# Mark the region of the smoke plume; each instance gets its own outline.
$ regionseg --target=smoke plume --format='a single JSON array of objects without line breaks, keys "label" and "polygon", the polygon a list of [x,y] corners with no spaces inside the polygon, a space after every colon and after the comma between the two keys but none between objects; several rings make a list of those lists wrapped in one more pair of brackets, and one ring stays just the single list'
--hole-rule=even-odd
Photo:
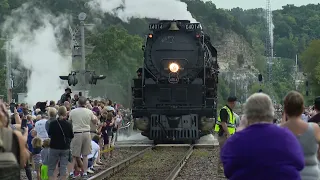
[{"label": "smoke plume", "polygon": [[94,10],[98,9],[105,13],[109,13],[119,17],[122,21],[127,22],[133,17],[136,18],[154,18],[162,20],[170,20],[174,19],[181,20],[189,20],[192,22],[197,22],[192,16],[190,12],[187,9],[187,4],[178,0],[91,0],[88,4],[90,8]]},{"label": "smoke plume", "polygon": [[62,41],[61,30],[67,27],[69,18],[63,15],[57,17],[45,11],[28,4],[24,4],[9,16],[4,23],[2,28],[3,34],[7,34],[11,37],[12,51],[13,56],[19,60],[19,64],[32,73],[27,81],[27,97],[26,102],[30,104],[34,104],[38,101],[53,100],[59,99],[64,90],[65,86],[62,86],[59,76],[67,74],[71,67],[71,55],[70,58],[63,54],[59,49],[59,45]]}]

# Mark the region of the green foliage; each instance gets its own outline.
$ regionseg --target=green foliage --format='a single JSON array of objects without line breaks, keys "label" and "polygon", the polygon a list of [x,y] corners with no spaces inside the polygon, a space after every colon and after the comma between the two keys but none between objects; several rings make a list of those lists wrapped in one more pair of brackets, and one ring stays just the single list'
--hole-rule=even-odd
[{"label": "green foliage", "polygon": [[[105,31],[101,33],[95,34],[90,37],[88,42],[95,46],[93,52],[87,58],[87,65],[88,69],[92,69],[101,74],[107,75],[107,79],[103,82],[99,82],[100,85],[91,89],[92,94],[96,95],[105,93],[106,96],[114,98],[123,103],[128,104],[129,94],[128,92],[131,86],[131,79],[135,74],[137,69],[142,66],[143,54],[141,50],[141,47],[143,43],[143,39],[138,36],[135,36],[128,34],[127,30],[119,26],[111,26]],[[120,93],[119,97],[114,97],[116,93]]]},{"label": "green foliage", "polygon": [[303,64],[303,69],[306,74],[309,81],[310,90],[311,95],[319,95],[315,93],[318,92],[319,92],[320,88],[319,84],[320,80],[320,40],[314,40],[314,42],[313,40],[304,52],[303,52],[301,56],[301,60]]},{"label": "green foliage", "polygon": [[[128,99],[130,99],[130,79],[135,75],[136,69],[142,66],[143,54],[141,50],[141,46],[144,42],[143,38],[148,32],[148,23],[156,21],[153,19],[146,19],[132,18],[129,23],[121,22],[118,17],[114,17],[109,14],[100,15],[90,12],[84,5],[88,0],[28,0],[36,7],[47,10],[55,14],[64,13],[71,14],[75,20],[78,14],[83,11],[88,14],[88,22],[93,22],[94,18],[100,18],[102,23],[97,25],[94,31],[89,32],[88,42],[95,47],[92,54],[87,56],[87,68],[93,70],[101,74],[107,75],[107,79],[99,82],[97,86],[91,88],[91,94],[96,95],[101,94],[112,97],[117,96],[113,99],[129,104]],[[311,40],[320,39],[320,4],[297,7],[290,5],[285,6],[280,10],[273,11],[274,35],[274,52],[275,58],[273,68],[273,82],[261,84],[263,91],[273,96],[279,102],[286,93],[294,88],[292,73],[295,55],[302,53],[300,65],[302,65],[304,72],[308,73],[308,77],[311,81],[312,93],[315,94],[320,90],[318,83],[320,79],[320,42]],[[248,41],[255,53],[255,59],[253,64],[258,71],[263,74],[266,81],[267,64],[265,54],[265,39],[268,34],[266,24],[266,19],[264,10],[260,8],[256,9],[244,10],[240,8],[236,8],[229,10],[218,9],[211,1],[204,2],[201,0],[181,0],[187,3],[188,9],[197,20],[202,23],[205,32],[210,36],[213,43],[218,44],[226,34],[232,31],[243,37]],[[219,83],[218,97],[221,105],[225,103],[226,98],[236,90],[238,94],[243,94],[244,89],[237,89],[233,81],[228,83],[221,77]],[[0,0],[0,22],[3,22],[5,16],[10,14],[11,11],[21,6],[26,1],[22,0]],[[237,55],[238,68],[246,61],[245,53]],[[260,88],[260,84],[255,83],[250,86],[250,93],[257,92]],[[3,51],[0,51],[0,67],[4,67],[5,55]],[[4,82],[4,69],[0,68],[0,82]],[[78,67],[75,62],[74,67]]]}]

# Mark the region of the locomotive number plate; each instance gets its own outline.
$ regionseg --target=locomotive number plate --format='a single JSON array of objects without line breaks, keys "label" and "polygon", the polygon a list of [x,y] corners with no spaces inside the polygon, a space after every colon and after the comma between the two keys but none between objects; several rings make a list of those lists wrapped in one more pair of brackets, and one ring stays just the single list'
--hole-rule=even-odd
[{"label": "locomotive number plate", "polygon": [[200,23],[188,23],[187,25],[186,23],[185,29],[188,30],[192,30],[201,29],[201,27]]},{"label": "locomotive number plate", "polygon": [[159,30],[163,29],[163,24],[149,24],[149,30]]}]

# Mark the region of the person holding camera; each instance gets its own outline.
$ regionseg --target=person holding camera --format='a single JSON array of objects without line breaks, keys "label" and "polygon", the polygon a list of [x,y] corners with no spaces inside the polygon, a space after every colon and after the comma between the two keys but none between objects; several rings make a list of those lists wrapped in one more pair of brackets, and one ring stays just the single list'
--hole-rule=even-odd
[{"label": "person holding camera", "polygon": [[[4,155],[2,158],[6,158],[6,161],[12,162],[13,161],[22,168],[24,168],[25,167],[30,156],[30,154],[28,150],[26,145],[27,141],[27,137],[28,133],[21,133],[20,131],[13,130],[8,126],[11,124],[10,121],[9,114],[3,102],[1,100],[0,103],[0,133],[1,147],[2,153],[7,153],[5,157]],[[7,167],[2,165],[1,170],[11,173],[0,173],[0,179],[4,179],[9,178],[14,179],[20,176],[20,169],[14,169],[13,166]],[[24,129],[24,132],[28,132],[28,128],[27,125]],[[9,156],[12,152],[13,156]],[[14,159],[10,158],[12,157],[16,158]]]}]

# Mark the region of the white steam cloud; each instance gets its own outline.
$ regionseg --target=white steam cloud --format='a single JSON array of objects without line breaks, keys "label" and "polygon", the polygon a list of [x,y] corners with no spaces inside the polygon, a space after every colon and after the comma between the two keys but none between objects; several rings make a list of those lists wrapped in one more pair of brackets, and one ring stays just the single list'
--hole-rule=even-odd
[{"label": "white steam cloud", "polygon": [[31,74],[27,82],[27,97],[26,102],[30,104],[34,104],[39,101],[52,100],[58,100],[64,91],[65,86],[62,86],[59,76],[67,74],[71,67],[71,58],[66,57],[59,49],[59,45],[62,41],[61,30],[66,28],[68,24],[68,17],[62,15],[57,17],[52,15],[49,13],[27,4],[26,3],[12,13],[6,20],[3,25],[3,34],[9,34],[12,39],[11,43],[12,45],[12,54],[19,59],[19,64],[30,71]]},{"label": "white steam cloud", "polygon": [[94,10],[98,9],[106,13],[110,13],[115,15],[119,17],[122,21],[127,22],[133,17],[136,18],[153,18],[163,20],[170,20],[174,19],[179,20],[189,20],[192,22],[197,22],[192,16],[190,12],[187,9],[187,4],[178,0],[92,0],[87,4]]}]

